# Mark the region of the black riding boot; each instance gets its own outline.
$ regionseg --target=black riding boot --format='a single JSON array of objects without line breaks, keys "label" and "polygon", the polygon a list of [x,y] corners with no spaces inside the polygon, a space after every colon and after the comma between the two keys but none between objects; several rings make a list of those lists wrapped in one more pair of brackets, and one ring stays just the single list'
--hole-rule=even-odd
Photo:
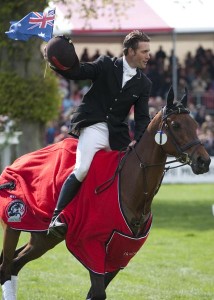
[{"label": "black riding boot", "polygon": [[81,185],[81,181],[77,180],[76,176],[72,173],[66,180],[64,183],[60,192],[56,207],[54,211],[52,219],[49,227],[48,234],[50,233],[60,238],[62,238],[66,232],[67,230],[67,226],[66,224],[61,222],[59,215],[64,208],[70,203],[78,191]]}]

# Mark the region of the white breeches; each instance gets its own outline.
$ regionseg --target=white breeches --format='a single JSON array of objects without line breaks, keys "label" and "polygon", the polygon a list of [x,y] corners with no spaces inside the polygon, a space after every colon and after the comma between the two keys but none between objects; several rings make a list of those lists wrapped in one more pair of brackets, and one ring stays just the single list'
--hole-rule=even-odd
[{"label": "white breeches", "polygon": [[81,182],[83,181],[87,174],[94,156],[96,152],[102,149],[105,149],[106,151],[110,151],[109,138],[109,133],[107,125],[105,122],[101,122],[103,123],[98,123],[82,129],[80,133],[76,154],[76,162],[75,167],[73,172],[78,180]]}]

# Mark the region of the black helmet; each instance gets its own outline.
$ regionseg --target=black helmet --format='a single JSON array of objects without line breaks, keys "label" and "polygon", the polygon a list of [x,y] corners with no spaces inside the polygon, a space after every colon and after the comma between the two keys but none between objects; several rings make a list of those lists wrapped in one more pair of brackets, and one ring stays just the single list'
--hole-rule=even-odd
[{"label": "black helmet", "polygon": [[64,36],[56,36],[48,41],[46,48],[46,53],[49,63],[55,67],[60,70],[67,70],[71,69],[73,71],[77,71],[79,68],[79,60],[76,54],[74,46],[71,39],[68,38]]}]

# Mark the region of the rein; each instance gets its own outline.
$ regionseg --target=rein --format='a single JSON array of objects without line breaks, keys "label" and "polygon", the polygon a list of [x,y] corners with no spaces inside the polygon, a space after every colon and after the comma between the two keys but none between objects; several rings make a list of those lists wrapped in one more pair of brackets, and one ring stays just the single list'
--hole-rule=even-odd
[{"label": "rein", "polygon": [[110,187],[113,183],[117,175],[121,170],[122,169],[128,155],[131,150],[130,146],[122,158],[121,160],[121,157],[124,149],[120,150],[118,157],[118,161],[119,161],[116,169],[112,177],[100,185],[95,189],[95,194],[98,194],[104,191]]}]

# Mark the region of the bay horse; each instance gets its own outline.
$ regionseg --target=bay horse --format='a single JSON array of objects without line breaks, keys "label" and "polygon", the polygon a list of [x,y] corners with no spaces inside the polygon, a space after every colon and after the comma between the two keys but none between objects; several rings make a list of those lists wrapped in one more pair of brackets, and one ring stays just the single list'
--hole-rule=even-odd
[{"label": "bay horse", "polygon": [[[202,174],[209,171],[210,157],[197,136],[197,123],[189,114],[187,107],[187,90],[180,101],[175,101],[173,89],[170,88],[166,101],[166,106],[161,109],[151,121],[141,138],[135,146],[117,155],[119,161],[111,177],[105,177],[103,168],[107,169],[111,163],[108,159],[114,154],[108,152],[107,161],[104,165],[96,164],[97,153],[92,164],[96,165],[95,169],[90,169],[86,179],[81,188],[83,196],[73,199],[66,209],[61,213],[68,225],[68,231],[65,238],[68,249],[73,253],[73,246],[78,238],[81,246],[76,253],[80,253],[80,257],[75,256],[84,264],[84,245],[82,241],[83,231],[88,242],[87,249],[98,240],[103,240],[95,246],[100,249],[99,255],[104,254],[104,265],[101,261],[99,266],[92,267],[85,264],[89,271],[91,286],[86,297],[87,300],[106,300],[106,289],[109,284],[122,268],[126,266],[129,261],[140,248],[147,237],[152,220],[151,208],[153,199],[160,187],[165,173],[169,168],[166,161],[168,155],[176,158],[169,163],[179,162],[190,166],[194,174]],[[33,188],[37,183],[37,174],[31,178],[34,173],[35,165],[27,175],[27,180],[23,179],[22,184],[28,187],[32,183],[32,194],[40,195],[40,189],[44,189],[44,208],[51,210],[43,215],[40,221],[39,216],[41,208],[34,207],[35,214],[30,213],[32,218],[37,218],[33,229],[28,230],[31,234],[29,242],[16,250],[22,228],[16,228],[20,223],[10,223],[15,217],[20,219],[23,214],[23,206],[13,206],[13,210],[9,211],[7,206],[7,212],[11,213],[5,217],[6,208],[0,210],[0,216],[3,221],[4,235],[0,269],[0,277],[4,300],[17,300],[15,283],[19,272],[27,263],[40,257],[63,240],[46,233],[55,205],[57,194],[52,193],[54,184],[59,190],[66,175],[71,173],[69,168],[72,158],[68,159],[68,164],[64,170],[59,161],[63,159],[60,152],[59,156],[54,150],[59,148],[58,144],[48,146],[47,150],[41,151],[37,164],[42,164],[39,172],[44,174],[45,181],[37,187]],[[26,154],[4,170],[0,178],[0,200],[3,204],[9,194],[13,198],[17,188],[21,183],[15,175],[22,171],[23,161],[32,154]],[[82,218],[81,223],[91,224],[97,218],[102,219],[104,214],[108,214],[108,206],[112,206],[110,222],[100,225],[95,222],[96,229],[103,226],[106,233],[100,237],[97,233],[95,238],[92,232],[85,229],[80,231],[77,225],[73,231],[76,221],[79,225],[80,219],[75,216],[84,214],[83,210],[79,213],[79,206],[81,201],[85,201],[83,205],[91,205],[96,214],[89,212],[87,219]],[[99,206],[105,194],[110,199],[114,191],[118,191],[118,198],[115,205],[105,199],[103,207],[97,207],[89,195],[87,199],[81,200],[89,186],[84,188],[84,184],[97,176],[99,184],[96,183],[90,195],[94,194],[99,197]],[[133,252],[129,249],[120,255],[129,257],[126,261],[111,251],[110,246],[115,235],[120,242],[127,238],[138,243]],[[41,159],[47,151],[55,153],[59,173],[53,173],[50,179],[48,170],[51,166],[51,161],[46,167],[46,161]],[[107,232],[109,223],[115,223],[114,217],[117,213],[123,221],[122,227],[129,231],[125,233],[111,229]],[[16,204],[20,204],[20,197],[25,198],[30,201],[32,195],[29,193],[18,197]],[[41,228],[37,227],[41,220]],[[30,209],[25,212],[27,217]],[[11,170],[16,172],[10,175]],[[111,265],[113,261],[117,266]],[[103,159],[107,156],[104,152]],[[38,149],[32,155],[37,154]],[[69,158],[71,153],[67,153]]]}]

